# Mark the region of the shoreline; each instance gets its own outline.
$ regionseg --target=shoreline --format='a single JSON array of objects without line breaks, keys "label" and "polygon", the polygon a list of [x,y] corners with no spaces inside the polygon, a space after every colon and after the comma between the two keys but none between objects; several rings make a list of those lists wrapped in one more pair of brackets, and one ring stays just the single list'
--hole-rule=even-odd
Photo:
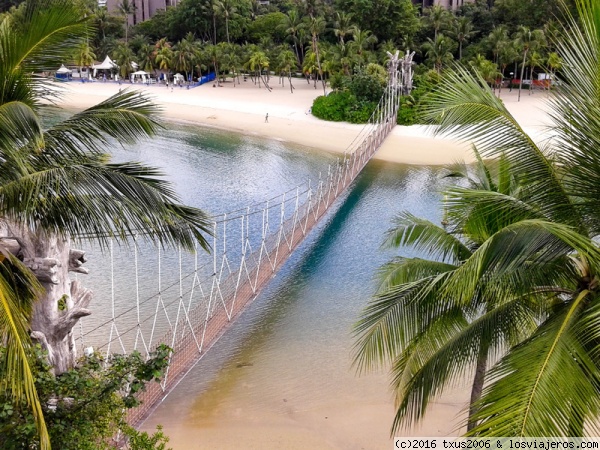
[{"label": "shoreline", "polygon": [[[211,128],[292,143],[313,149],[342,154],[360,133],[365,125],[340,122],[327,122],[316,118],[309,113],[313,100],[324,92],[301,80],[296,80],[294,94],[290,93],[289,86],[278,86],[274,77],[271,91],[258,87],[249,81],[234,86],[232,82],[226,82],[223,87],[213,88],[210,83],[190,89],[160,85],[150,85],[108,82],[70,82],[60,86],[62,93],[56,106],[63,109],[83,110],[99,103],[122,89],[132,89],[143,92],[161,107],[163,121]],[[373,158],[390,162],[417,165],[447,165],[459,161],[474,162],[470,145],[446,137],[432,137],[432,128],[422,125],[396,126]],[[548,93],[537,91],[532,95],[522,94],[521,102],[517,102],[516,92],[503,91],[501,98],[522,127],[537,141],[547,139],[548,118],[544,103]],[[268,123],[264,118],[268,112]]]}]

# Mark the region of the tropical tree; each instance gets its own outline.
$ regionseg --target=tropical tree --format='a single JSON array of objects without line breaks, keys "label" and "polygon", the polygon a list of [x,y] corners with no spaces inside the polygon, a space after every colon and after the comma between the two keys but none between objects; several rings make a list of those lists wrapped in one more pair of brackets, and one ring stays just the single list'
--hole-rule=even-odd
[{"label": "tropical tree", "polygon": [[268,83],[268,81],[264,79],[262,74],[264,70],[268,70],[270,62],[269,59],[264,52],[260,51],[254,51],[250,56],[247,63],[248,69],[255,74],[255,76],[258,81],[258,86],[260,87],[261,80],[266,88],[270,90]]},{"label": "tropical tree", "polygon": [[520,98],[522,87],[523,78],[525,70],[527,57],[529,51],[537,49],[542,44],[544,37],[543,30],[531,30],[527,27],[521,26],[515,36],[515,41],[521,50],[523,57],[522,61],[518,95],[518,102]]},{"label": "tropical tree", "polygon": [[550,73],[551,82],[555,82],[555,75],[556,71],[561,69],[563,64],[562,60],[556,52],[553,52],[548,55],[546,62],[546,65]]},{"label": "tropical tree", "polygon": [[128,40],[129,16],[135,14],[136,8],[134,1],[130,0],[122,0],[117,6],[119,13],[124,17],[125,37],[125,44]]},{"label": "tropical tree", "polygon": [[147,43],[141,46],[137,54],[137,60],[140,69],[150,73],[154,71],[155,66],[154,59],[155,61],[154,52],[154,47]]},{"label": "tropical tree", "polygon": [[[56,99],[57,93],[45,79],[31,75],[54,67],[72,53],[73,47],[82,42],[89,31],[88,22],[82,21],[71,1],[52,1],[42,10],[36,2],[26,5],[27,11],[19,27],[12,27],[9,16],[0,26],[0,50],[3,56],[0,71],[0,216],[2,223],[1,243],[3,248],[0,323],[3,335],[0,339],[9,356],[2,387],[34,404],[36,400],[27,378],[26,354],[28,345],[24,339],[22,322],[31,316],[28,326],[32,337],[44,348],[55,373],[62,373],[76,363],[76,349],[72,330],[80,318],[91,314],[87,308],[93,295],[77,281],[70,280],[69,271],[86,272],[81,266],[83,252],[71,248],[71,240],[94,240],[105,248],[111,238],[124,243],[134,230],[145,238],[163,245],[181,245],[191,249],[197,241],[206,248],[207,219],[202,211],[181,205],[169,184],[162,181],[158,170],[136,163],[112,163],[105,151],[110,142],[129,143],[153,134],[158,128],[156,109],[144,96],[130,92],[120,93],[47,129],[43,128],[39,115],[44,108],[40,97]],[[13,257],[4,252],[8,244],[10,255],[16,255],[30,271],[25,277]],[[43,448],[48,448],[40,418],[38,422]],[[31,279],[34,274],[44,290],[38,294]],[[33,292],[38,295],[29,315],[30,299]],[[20,342],[25,342],[24,349],[15,351]],[[25,382],[24,389],[16,386],[21,381]],[[20,315],[15,315],[17,308],[22,308]]]},{"label": "tropical tree", "polygon": [[433,41],[437,40],[438,35],[445,26],[447,26],[451,18],[451,14],[447,10],[446,8],[438,4],[436,4],[424,10],[424,19],[427,24],[433,28],[434,32],[434,36]]},{"label": "tropical tree", "polygon": [[[469,260],[484,242],[512,221],[523,217],[523,211],[513,207],[522,203],[520,187],[506,158],[501,158],[495,178],[476,150],[477,162],[474,169],[456,170],[447,175],[464,179],[468,187],[449,189],[445,194],[443,227],[405,212],[395,218],[393,227],[387,232],[384,244],[388,248],[410,247],[433,259],[397,257],[380,269],[381,286],[378,293],[368,305],[356,327],[359,337],[356,363],[364,370],[385,361],[392,363],[394,375],[393,385],[396,393],[398,407],[393,428],[412,425],[422,417],[432,398],[454,383],[468,376],[472,377],[467,430],[472,430],[476,425],[474,418],[484,385],[488,365],[493,356],[520,342],[534,331],[538,309],[535,303],[518,298],[500,299],[486,294],[484,289],[474,292],[472,297],[461,303],[446,294],[444,281],[457,272],[464,262]],[[486,204],[460,201],[465,196],[481,196],[502,199],[511,206],[507,215],[496,216]],[[409,317],[420,317],[418,324]]]},{"label": "tropical tree", "polygon": [[458,42],[459,46],[459,62],[462,58],[462,53],[463,45],[475,34],[474,27],[472,22],[467,16],[462,16],[454,19],[452,28],[450,31],[450,35]]},{"label": "tropical tree", "polygon": [[[317,64],[318,72],[322,77],[323,71],[321,65],[319,50],[319,35],[325,31],[326,27],[326,20],[322,17],[317,17],[311,16],[308,28],[310,32],[311,36],[311,50],[315,57],[316,64]],[[326,94],[326,88],[325,81],[323,78],[322,80],[324,95]]]},{"label": "tropical tree", "polygon": [[96,58],[96,56],[92,50],[88,42],[83,42],[76,46],[75,55],[75,63],[80,67],[80,73],[82,72],[81,68],[88,68],[93,65]]},{"label": "tropical tree", "polygon": [[442,34],[439,34],[435,40],[428,38],[426,43],[423,46],[426,56],[432,63],[434,68],[438,74],[441,72],[443,65],[453,60],[452,51],[454,47],[454,42]]},{"label": "tropical tree", "polygon": [[354,28],[353,39],[348,44],[350,50],[354,52],[357,56],[357,58],[362,64],[366,63],[366,58],[365,52],[371,48],[377,41],[377,37],[372,34],[370,30],[362,30],[358,28]]},{"label": "tropical tree", "polygon": [[126,80],[133,69],[132,64],[135,58],[135,54],[128,44],[124,42],[120,42],[116,47],[114,51],[114,57],[115,61],[119,66],[119,74]]},{"label": "tropical tree", "polygon": [[302,21],[302,19],[296,9],[291,9],[282,20],[280,26],[291,39],[297,59],[299,65],[303,62],[298,49],[300,45],[299,35],[299,31],[304,29],[305,25]]},{"label": "tropical tree", "polygon": [[280,52],[277,58],[277,67],[280,74],[281,81],[283,86],[283,77],[287,76],[290,86],[290,90],[292,94],[294,89],[292,82],[291,73],[292,75],[292,69],[296,69],[297,65],[297,61],[295,56],[293,52],[289,49],[285,49]]},{"label": "tropical tree", "polygon": [[229,21],[237,12],[237,5],[235,0],[216,0],[214,5],[216,13],[222,15],[225,19],[227,43],[230,43],[229,32]]},{"label": "tropical tree", "polygon": [[352,23],[352,19],[353,15],[350,13],[336,12],[336,16],[334,24],[334,31],[335,35],[339,38],[341,46],[345,44],[345,38],[348,36],[352,36],[356,30],[356,26]]},{"label": "tropical tree", "polygon": [[188,80],[188,75],[193,71],[193,63],[195,52],[193,35],[189,32],[188,35],[173,47],[173,66],[175,70],[185,72],[185,79]]},{"label": "tropical tree", "polygon": [[[430,277],[427,286],[419,282],[413,283],[410,305],[421,305],[433,290],[441,294],[429,303],[432,309],[406,316],[406,325],[397,314],[386,320],[390,329],[413,325],[427,333],[439,333],[441,343],[456,338],[456,332],[446,326],[436,329],[430,320],[438,308],[465,307],[478,295],[487,311],[493,311],[497,305],[532,305],[534,330],[516,345],[507,344],[487,370],[483,391],[470,416],[475,425],[469,435],[506,436],[581,436],[598,433],[600,358],[598,350],[600,295],[600,248],[596,240],[600,232],[600,153],[600,108],[597,98],[597,74],[600,70],[600,4],[592,0],[578,0],[578,18],[567,15],[563,37],[555,44],[564,61],[565,82],[550,101],[554,133],[552,160],[523,130],[479,75],[471,76],[463,67],[447,74],[445,80],[428,99],[424,117],[438,125],[437,130],[477,144],[485,158],[504,156],[520,186],[520,194],[511,197],[483,191],[461,192],[452,199],[452,209],[470,206],[484,212],[468,216],[493,218],[502,222],[452,271]],[[414,371],[404,374],[406,383],[415,387],[415,395],[402,417],[418,421],[428,404],[426,399],[439,393],[440,380],[447,376],[436,366],[429,366],[430,379],[412,381]],[[392,335],[374,334],[372,360],[396,359],[405,345],[401,333],[397,331]],[[441,247],[442,239],[430,234],[425,248]],[[476,220],[469,228],[469,234],[485,229],[486,221]],[[449,362],[449,373],[462,370],[463,362]],[[436,351],[433,347],[430,353],[415,352],[419,364]],[[399,360],[393,370],[397,377],[404,376],[396,368],[405,366],[405,360]],[[473,347],[463,347],[460,360],[464,361]],[[446,245],[440,257],[450,257],[453,248]]]}]

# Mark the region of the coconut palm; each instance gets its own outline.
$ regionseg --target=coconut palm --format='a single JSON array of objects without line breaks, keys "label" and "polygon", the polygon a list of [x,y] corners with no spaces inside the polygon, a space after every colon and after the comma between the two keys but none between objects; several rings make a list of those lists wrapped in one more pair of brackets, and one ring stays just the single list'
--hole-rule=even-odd
[{"label": "coconut palm", "polygon": [[352,36],[356,30],[356,26],[352,23],[353,15],[350,13],[336,12],[336,18],[334,24],[334,31],[335,35],[339,38],[341,46],[345,44],[345,38],[348,36]]},{"label": "coconut palm", "polygon": [[[580,0],[578,4],[579,18],[567,16],[563,38],[555,44],[564,61],[565,84],[550,102],[554,133],[552,160],[524,131],[478,75],[470,76],[467,70],[459,68],[447,75],[444,81],[428,100],[424,117],[438,124],[438,133],[451,133],[456,137],[477,143],[485,157],[504,155],[522,186],[519,201],[483,192],[463,192],[452,199],[452,208],[469,205],[487,209],[487,216],[501,218],[505,223],[479,245],[456,269],[437,277],[436,284],[418,294],[421,300],[434,288],[440,295],[436,304],[450,302],[462,308],[476,296],[499,305],[520,298],[522,304],[538,305],[534,331],[516,346],[510,346],[488,370],[482,395],[470,417],[477,425],[469,431],[471,435],[504,436],[582,436],[586,433],[597,434],[600,408],[600,356],[598,352],[600,329],[600,249],[596,241],[600,231],[600,152],[600,108],[597,98],[597,74],[600,70],[600,4],[592,0]],[[401,343],[379,333],[372,358],[396,357]],[[436,378],[424,381],[417,392],[424,396],[438,391]],[[418,397],[408,404],[417,420],[426,404]],[[417,327],[430,316],[411,315],[408,321]],[[397,316],[387,321],[390,327],[406,326]],[[433,369],[429,372],[440,379],[444,374]],[[485,229],[475,221],[471,230]],[[460,370],[462,362],[458,364],[449,371]],[[441,332],[454,333],[445,326]],[[431,236],[430,247],[437,242]]]},{"label": "coconut palm", "polygon": [[96,56],[92,50],[88,42],[83,42],[76,46],[75,57],[75,63],[80,67],[80,73],[82,72],[81,68],[88,68],[95,62]]},{"label": "coconut palm", "polygon": [[518,95],[518,101],[520,101],[521,92],[524,73],[528,52],[536,49],[541,46],[544,38],[543,30],[530,30],[528,27],[520,26],[515,38],[515,41],[521,50],[523,57],[522,61]]},{"label": "coconut palm", "polygon": [[446,26],[447,26],[451,18],[451,14],[444,7],[440,5],[434,5],[424,10],[424,18],[427,23],[434,29],[434,41],[437,40],[438,35],[442,30]]},{"label": "coconut palm", "polygon": [[222,15],[225,19],[226,31],[227,43],[230,43],[229,32],[229,20],[237,13],[238,7],[237,3],[233,0],[216,0],[214,5],[216,13]]},{"label": "coconut palm", "polygon": [[[468,300],[461,302],[446,294],[444,282],[457,272],[462,264],[470,259],[484,242],[504,227],[525,217],[539,217],[538,212],[523,207],[522,192],[505,157],[500,160],[495,179],[476,151],[478,162],[474,170],[455,171],[451,175],[468,180],[468,187],[451,189],[445,194],[443,227],[404,212],[394,219],[394,227],[388,231],[384,245],[393,248],[410,246],[433,259],[397,257],[380,270],[381,285],[379,292],[368,305],[356,327],[359,337],[356,362],[363,370],[387,361],[392,364],[393,382],[398,407],[392,430],[412,425],[423,416],[431,400],[455,382],[469,376],[472,380],[467,430],[472,430],[477,424],[474,418],[483,388],[488,364],[494,355],[501,354],[530,335],[534,330],[539,308],[526,298],[498,298],[480,287]],[[490,199],[504,202],[506,214],[499,216],[489,208]],[[487,202],[461,202],[463,196],[488,198]],[[414,317],[421,318],[415,324]]]},{"label": "coconut palm", "polygon": [[475,33],[472,21],[466,16],[461,16],[453,20],[453,26],[450,31],[450,35],[458,42],[459,46],[459,62],[462,58],[462,50],[463,46]]},{"label": "coconut palm", "polygon": [[53,1],[46,9],[38,9],[32,4],[24,22],[18,29],[5,22],[0,27],[0,46],[3,56],[0,66],[0,136],[0,217],[3,222],[2,241],[16,242],[12,249],[34,273],[45,290],[34,304],[30,324],[31,334],[45,349],[56,373],[61,373],[75,365],[76,353],[72,329],[80,318],[91,313],[87,308],[93,294],[71,279],[67,272],[80,269],[82,253],[71,248],[71,240],[94,240],[105,248],[112,237],[124,243],[132,233],[163,245],[181,245],[190,249],[198,242],[205,247],[206,217],[201,211],[181,205],[170,186],[161,179],[158,170],[135,163],[112,164],[105,150],[110,142],[130,143],[157,131],[156,108],[144,96],[131,92],[120,93],[47,129],[43,128],[38,114],[41,110],[40,93],[55,99],[57,94],[45,80],[30,75],[56,66],[57,62],[69,55],[89,30],[71,3],[66,1]]},{"label": "coconut palm", "polygon": [[454,47],[454,42],[442,34],[439,34],[435,40],[427,37],[427,42],[423,44],[423,48],[428,59],[432,62],[433,66],[438,74],[440,73],[444,65],[453,60],[452,51]]},{"label": "coconut palm", "polygon": [[118,11],[124,17],[125,35],[125,44],[128,40],[129,16],[135,14],[136,8],[134,1],[130,0],[122,0],[117,6]]},{"label": "coconut palm", "polygon": [[299,53],[298,49],[299,43],[298,34],[299,30],[304,28],[304,24],[301,17],[296,9],[291,9],[282,19],[282,21],[279,26],[291,39],[297,59],[297,63],[301,64],[302,60]]},{"label": "coconut palm", "polygon": [[263,51],[254,51],[250,56],[247,63],[248,69],[255,74],[256,78],[258,81],[258,85],[260,88],[261,79],[266,88],[270,90],[268,83],[262,76],[263,71],[268,69],[270,63],[269,59]]},{"label": "coconut palm", "polygon": [[291,79],[292,70],[295,70],[297,66],[297,61],[295,56],[293,52],[288,49],[283,49],[277,57],[277,66],[283,86],[284,75],[288,77],[290,88],[291,93],[293,93],[294,88],[292,84],[292,77]]},{"label": "coconut palm", "polygon": [[[308,28],[310,32],[311,36],[311,48],[312,52],[315,56],[318,72],[322,77],[323,71],[321,65],[320,55],[319,50],[319,36],[326,31],[326,22],[324,18],[319,16],[315,17],[311,15]],[[326,86],[324,78],[322,80],[324,95],[326,94]]]},{"label": "coconut palm", "polygon": [[114,51],[114,58],[115,62],[119,65],[119,73],[123,79],[127,79],[133,68],[132,64],[135,59],[135,55],[133,51],[129,45],[124,42],[120,42],[116,47]]}]

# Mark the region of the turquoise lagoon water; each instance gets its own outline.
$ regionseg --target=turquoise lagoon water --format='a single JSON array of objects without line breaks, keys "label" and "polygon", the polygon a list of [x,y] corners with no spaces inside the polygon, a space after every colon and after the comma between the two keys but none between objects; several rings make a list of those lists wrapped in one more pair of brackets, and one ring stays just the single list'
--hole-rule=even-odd
[{"label": "turquoise lagoon water", "polygon": [[[406,166],[374,160],[370,163],[333,210],[298,249],[267,288],[144,424],[144,429],[153,429],[157,423],[164,426],[174,449],[295,448],[392,448],[389,430],[393,416],[393,401],[386,374],[380,373],[358,376],[352,366],[352,325],[376,287],[375,274],[378,267],[394,255],[379,248],[383,235],[395,213],[404,210],[433,221],[440,221],[439,200],[440,168]],[[128,150],[117,148],[113,152],[117,161],[138,160],[162,168],[184,203],[203,208],[211,213],[222,213],[264,200],[286,191],[325,170],[335,155],[270,140],[202,128],[172,127],[157,138]],[[83,281],[95,290],[94,318],[85,321],[86,330],[107,317],[109,288],[107,257],[92,249],[88,266],[93,270]],[[113,268],[124,284],[133,284],[130,260],[126,257]],[[423,430],[427,435],[446,434],[452,431],[452,417],[448,417],[444,428]],[[150,271],[140,274],[141,284],[152,286],[157,282]],[[123,308],[131,306],[131,297],[125,296]],[[175,271],[177,263],[174,258],[169,265]]]}]

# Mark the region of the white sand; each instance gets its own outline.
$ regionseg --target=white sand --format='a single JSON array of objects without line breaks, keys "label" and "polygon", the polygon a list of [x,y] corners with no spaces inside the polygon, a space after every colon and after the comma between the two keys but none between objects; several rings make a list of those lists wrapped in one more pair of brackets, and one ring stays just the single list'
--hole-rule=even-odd
[{"label": "white sand", "polygon": [[[121,84],[96,82],[92,83],[71,82],[65,85],[65,96],[59,104],[65,107],[79,109],[88,108],[124,88],[146,91],[163,109],[165,120],[170,120],[214,127],[291,142],[309,147],[335,152],[344,152],[362,129],[362,125],[321,121],[309,114],[314,98],[324,93],[318,84],[317,89],[303,80],[295,80],[295,91],[292,95],[286,80],[285,88],[278,84],[277,78],[272,78],[272,92],[258,87],[249,80],[238,85],[228,81],[223,87],[213,87],[211,83],[191,89],[166,87],[162,85]],[[399,163],[436,165],[453,163],[458,160],[473,161],[469,146],[446,138],[433,138],[430,128],[421,126],[397,126],[374,157]],[[524,129],[538,141],[547,136],[542,127],[548,120],[544,110],[545,92],[536,92],[530,96],[525,90],[517,103],[516,91],[509,93],[506,89],[501,96],[509,109]],[[265,116],[268,112],[269,121],[265,124]]]}]

